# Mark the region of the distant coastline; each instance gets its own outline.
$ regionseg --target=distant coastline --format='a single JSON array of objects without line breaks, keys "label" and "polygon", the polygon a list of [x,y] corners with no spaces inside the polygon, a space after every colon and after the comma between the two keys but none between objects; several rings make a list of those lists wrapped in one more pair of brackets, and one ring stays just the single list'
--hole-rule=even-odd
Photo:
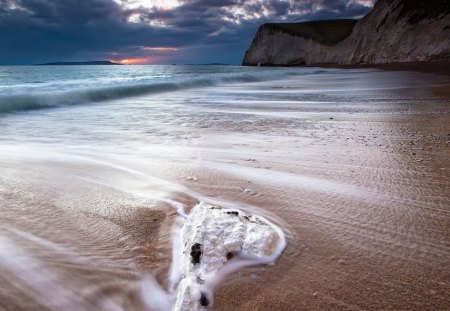
[{"label": "distant coastline", "polygon": [[83,61],[81,62],[52,62],[39,64],[35,64],[35,66],[54,66],[73,65],[122,65],[122,64],[114,62],[108,61]]},{"label": "distant coastline", "polygon": [[[33,66],[65,66],[70,65],[68,66],[85,65],[127,65],[125,64],[109,61],[83,61],[81,62],[51,62],[47,63],[33,64]],[[170,65],[195,66],[200,66],[198,65],[207,66],[230,66],[233,64],[225,63],[207,63],[201,64],[203,63],[195,64],[196,63],[188,64],[178,64],[174,63]],[[147,65],[152,65],[150,64],[144,64]],[[156,64],[154,65],[158,65],[160,64]],[[239,64],[234,64],[237,65]]]}]

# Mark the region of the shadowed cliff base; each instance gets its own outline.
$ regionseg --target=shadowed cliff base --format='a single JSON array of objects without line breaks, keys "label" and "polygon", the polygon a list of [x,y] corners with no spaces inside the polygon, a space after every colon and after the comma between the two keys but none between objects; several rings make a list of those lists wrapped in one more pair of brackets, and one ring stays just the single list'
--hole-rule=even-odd
[{"label": "shadowed cliff base", "polygon": [[322,64],[306,65],[303,67],[312,67],[335,68],[351,69],[366,68],[373,68],[388,71],[409,71],[438,74],[441,75],[450,76],[450,62],[412,62],[400,63],[396,63],[378,64]]},{"label": "shadowed cliff base", "polygon": [[250,47],[246,52],[242,64],[247,65],[282,66],[317,65],[317,64],[338,65],[384,64],[399,63],[428,62],[450,62],[450,0],[438,0],[425,4],[421,1],[393,0],[379,0],[375,5],[372,11],[360,20],[356,22],[349,20],[342,20],[320,21],[303,23],[265,24],[260,27]]}]

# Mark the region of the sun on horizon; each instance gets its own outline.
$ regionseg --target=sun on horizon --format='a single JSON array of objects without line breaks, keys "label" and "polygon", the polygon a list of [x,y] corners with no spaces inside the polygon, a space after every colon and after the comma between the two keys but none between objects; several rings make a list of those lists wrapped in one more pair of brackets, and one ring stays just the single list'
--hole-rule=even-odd
[{"label": "sun on horizon", "polygon": [[125,65],[132,65],[147,64],[151,64],[152,62],[150,58],[126,58],[122,59],[116,59],[110,60],[113,62]]}]

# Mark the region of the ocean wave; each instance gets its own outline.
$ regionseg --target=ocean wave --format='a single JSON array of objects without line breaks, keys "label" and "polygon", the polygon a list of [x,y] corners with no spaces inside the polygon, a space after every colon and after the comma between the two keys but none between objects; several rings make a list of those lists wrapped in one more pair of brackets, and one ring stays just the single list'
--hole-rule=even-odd
[{"label": "ocean wave", "polygon": [[78,88],[58,91],[35,91],[25,90],[8,94],[0,94],[0,113],[6,113],[48,108],[52,108],[73,105],[92,103],[155,93],[169,92],[201,87],[208,87],[228,83],[243,83],[256,82],[266,80],[271,80],[288,76],[294,74],[291,72],[285,72],[283,73],[275,73],[271,75],[265,74],[251,74],[249,73],[201,78],[196,78],[174,81],[160,81],[150,80],[144,83],[142,80],[131,83],[117,84]]}]

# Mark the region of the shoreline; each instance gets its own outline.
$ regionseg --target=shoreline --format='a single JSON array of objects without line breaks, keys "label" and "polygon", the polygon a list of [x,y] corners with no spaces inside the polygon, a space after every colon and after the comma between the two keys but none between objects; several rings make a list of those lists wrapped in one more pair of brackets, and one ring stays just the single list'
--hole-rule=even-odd
[{"label": "shoreline", "polygon": [[389,71],[407,71],[416,72],[437,74],[441,75],[450,76],[450,62],[408,62],[406,63],[397,63],[375,64],[359,64],[351,65],[329,64],[317,64],[304,67],[314,67],[331,68],[354,69],[358,69],[371,68],[384,70]]},{"label": "shoreline", "polygon": [[[416,72],[437,74],[441,75],[450,76],[450,62],[400,62],[398,63],[368,64],[340,64],[318,63],[313,64],[309,65],[261,65],[261,67],[288,68],[325,68],[348,69],[379,69],[389,71],[407,71]],[[241,65],[247,67],[257,67],[259,66],[253,65]]]}]

